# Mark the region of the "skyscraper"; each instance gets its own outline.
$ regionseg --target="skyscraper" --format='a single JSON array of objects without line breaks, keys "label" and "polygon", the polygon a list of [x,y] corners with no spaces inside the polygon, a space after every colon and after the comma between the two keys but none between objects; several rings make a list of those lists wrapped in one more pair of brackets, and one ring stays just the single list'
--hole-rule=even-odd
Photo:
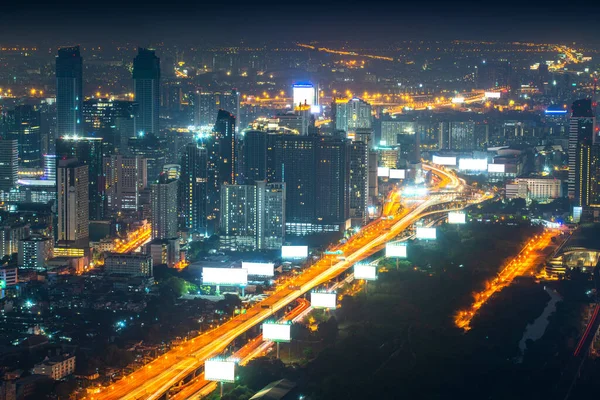
[{"label": "skyscraper", "polygon": [[369,195],[369,150],[367,142],[354,141],[349,146],[349,209],[350,217],[360,225],[366,223],[368,215],[367,210]]},{"label": "skyscraper", "polygon": [[60,158],[77,158],[80,163],[88,166],[88,178],[86,179],[89,185],[88,194],[89,192],[89,220],[100,220],[104,218],[104,199],[103,168],[103,157],[111,154],[111,146],[104,146],[103,138],[95,137],[69,137],[65,136],[57,140],[56,145],[57,156]]},{"label": "skyscraper", "polygon": [[343,223],[348,217],[349,212],[348,181],[349,176],[348,151],[348,141],[344,139],[335,137],[319,137],[316,141],[316,151],[314,173],[316,174],[315,199],[315,215],[318,220],[324,223]]},{"label": "skyscraper", "polygon": [[88,183],[88,166],[79,163],[77,159],[72,158],[68,159],[59,160],[57,168],[57,197],[58,219],[57,238],[59,242],[63,242],[72,243],[76,246],[82,246],[87,244],[89,233],[89,214],[88,210],[89,200],[88,192],[89,188]]},{"label": "skyscraper", "polygon": [[248,184],[257,181],[265,180],[267,171],[267,132],[253,131],[246,131],[243,138],[243,145],[242,149],[243,157],[243,161],[242,176],[244,183]]},{"label": "skyscraper", "polygon": [[7,121],[8,135],[13,139],[18,140],[19,166],[22,168],[38,168],[42,165],[41,158],[41,142],[40,119],[40,112],[30,105],[19,105],[8,112]]},{"label": "skyscraper", "polygon": [[82,58],[80,54],[79,46],[59,49],[56,59],[56,80],[57,84],[56,91],[57,119],[57,136],[72,135],[82,135],[82,112],[83,108],[82,75]]},{"label": "skyscraper", "polygon": [[106,206],[109,213],[129,211],[132,212],[138,211],[141,191],[147,187],[147,164],[145,159],[140,157],[125,157],[121,155],[111,155],[103,159],[103,168],[105,187]]},{"label": "skyscraper", "polygon": [[372,129],[372,124],[371,105],[363,100],[358,98],[353,98],[348,101],[344,100],[336,100],[332,105],[332,118],[335,123],[335,129],[345,131],[349,137],[353,138],[357,131],[362,130],[368,130]]},{"label": "skyscraper", "polygon": [[459,151],[471,150],[475,149],[476,145],[475,138],[475,121],[446,121],[440,123],[440,149],[461,150]]},{"label": "skyscraper", "polygon": [[137,135],[155,134],[159,134],[159,116],[160,94],[160,59],[155,55],[155,51],[150,49],[138,48],[138,55],[134,58],[133,65],[133,79],[135,100],[139,106],[136,122]]},{"label": "skyscraper", "polygon": [[198,126],[209,125],[214,124],[219,110],[224,110],[229,112],[235,116],[237,121],[239,121],[239,113],[240,109],[239,102],[239,92],[234,89],[230,91],[214,92],[200,90],[196,92],[194,107],[194,123]]},{"label": "skyscraper", "polygon": [[207,188],[208,184],[207,179],[207,168],[208,164],[206,148],[195,143],[186,144],[181,160],[181,173],[179,183],[180,188],[179,192],[180,214],[183,219],[185,227],[189,229],[193,233],[207,234]]},{"label": "skyscraper", "polygon": [[18,175],[18,145],[17,140],[0,138],[0,190],[9,191],[17,185]]},{"label": "skyscraper", "polygon": [[178,184],[177,180],[169,180],[165,175],[161,175],[158,182],[151,185],[151,198],[152,220],[152,239],[171,239],[177,237],[177,194]]},{"label": "skyscraper", "polygon": [[283,244],[285,236],[285,217],[286,187],[285,183],[268,183],[264,180],[255,182],[256,188],[255,206],[257,231],[256,234],[256,247],[259,249],[279,249]]},{"label": "skyscraper", "polygon": [[589,203],[590,195],[590,191],[591,147],[594,143],[595,118],[593,113],[591,100],[585,99],[576,101],[572,105],[572,112],[569,130],[568,152],[569,162],[568,187],[568,196],[574,200],[576,206],[586,207]]}]

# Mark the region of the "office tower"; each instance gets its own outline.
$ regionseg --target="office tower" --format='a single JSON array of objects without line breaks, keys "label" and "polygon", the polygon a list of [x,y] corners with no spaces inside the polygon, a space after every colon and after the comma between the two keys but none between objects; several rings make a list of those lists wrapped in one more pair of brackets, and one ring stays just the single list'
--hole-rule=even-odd
[{"label": "office tower", "polygon": [[103,172],[103,157],[111,154],[111,146],[106,146],[102,138],[98,137],[69,137],[65,136],[57,139],[56,146],[57,156],[60,158],[75,158],[82,164],[88,166],[88,176],[86,180],[89,185],[89,220],[100,220],[104,218],[104,195]]},{"label": "office tower", "polygon": [[261,181],[267,179],[267,133],[265,132],[252,130],[244,132],[242,149],[243,157],[242,179],[244,183],[249,184],[256,181]]},{"label": "office tower", "polygon": [[58,136],[57,133],[57,111],[56,102],[51,99],[45,99],[47,100],[42,100],[39,106],[40,118],[41,151],[41,154],[54,154],[55,150],[55,141]]},{"label": "office tower", "polygon": [[440,148],[445,149],[463,151],[473,150],[476,146],[475,135],[475,121],[447,121],[440,123]]},{"label": "office tower", "polygon": [[55,182],[56,180],[56,170],[57,162],[56,155],[50,154],[43,154],[43,164],[44,172],[43,179]]},{"label": "office tower", "polygon": [[140,206],[140,194],[147,186],[147,164],[146,160],[140,157],[125,157],[121,155],[111,155],[103,159],[103,168],[106,204],[108,213],[124,212],[128,211],[133,212],[138,211]]},{"label": "office tower", "polygon": [[279,183],[268,183],[264,181],[258,181],[253,184],[247,185],[223,185],[221,189],[221,200],[222,208],[220,218],[220,239],[223,245],[230,247],[254,249],[279,249],[283,243],[285,231],[285,184]]},{"label": "office tower", "polygon": [[56,58],[56,78],[57,82],[56,93],[57,121],[57,136],[63,136],[68,135],[73,136],[82,134],[82,111],[83,107],[82,76],[82,58],[80,54],[79,46],[74,47],[62,48],[58,50],[58,55]]},{"label": "office tower", "polygon": [[177,198],[178,180],[169,180],[165,175],[161,175],[158,182],[151,185],[151,199],[152,221],[152,239],[169,239],[177,237]]},{"label": "office tower", "polygon": [[208,184],[207,179],[207,175],[208,157],[206,148],[196,143],[191,143],[186,145],[181,160],[181,174],[179,182],[180,189],[179,203],[180,201],[180,214],[184,222],[184,226],[194,233],[207,234],[207,188]]},{"label": "office tower", "polygon": [[160,60],[155,54],[154,50],[139,48],[138,53],[133,62],[133,78],[135,102],[137,102],[139,107],[135,126],[138,135],[159,134],[159,116],[160,94]]},{"label": "office tower", "polygon": [[348,218],[349,212],[349,167],[347,150],[349,145],[345,139],[332,137],[320,137],[316,142],[316,153],[315,160],[316,164],[313,170],[316,175],[315,210],[316,219],[325,223],[342,223]]},{"label": "office tower", "polygon": [[58,213],[57,238],[59,242],[65,242],[72,244],[76,247],[87,245],[89,234],[89,213],[88,209],[90,201],[88,193],[89,189],[88,180],[88,165],[80,164],[77,159],[71,158],[59,160],[56,173],[57,177],[57,203]]},{"label": "office tower", "polygon": [[362,130],[372,130],[372,124],[371,105],[363,100],[357,98],[353,98],[348,101],[344,100],[337,100],[332,103],[332,118],[335,124],[335,130],[344,130],[349,138],[354,138],[357,131]]},{"label": "office tower", "polygon": [[18,144],[17,140],[0,138],[0,190],[9,191],[15,187],[16,187],[18,179]]},{"label": "office tower", "polygon": [[313,84],[309,82],[303,83],[297,83],[293,84],[292,88],[293,96],[293,107],[306,104],[306,105],[310,106],[318,104],[318,99],[315,88]]},{"label": "office tower", "polygon": [[163,167],[167,164],[168,148],[166,139],[158,137],[154,135],[145,135],[141,137],[130,138],[128,141],[128,155],[141,157],[147,159],[147,173],[149,182],[156,182],[159,176],[163,171]]},{"label": "office tower", "polygon": [[179,164],[165,164],[162,169],[162,173],[166,175],[169,180],[174,179],[180,180],[181,176],[181,165]]},{"label": "office tower", "polygon": [[121,101],[103,98],[97,98],[84,101],[83,106],[83,115],[84,131],[88,134],[94,132],[104,135],[109,134],[113,137],[112,145],[119,150],[122,154],[126,154],[128,150],[127,146],[129,138],[136,136],[135,123],[135,115],[137,114],[138,104],[130,101]]},{"label": "office tower", "polygon": [[194,121],[195,125],[200,126],[213,125],[220,109],[227,111],[234,115],[239,122],[239,113],[240,109],[239,104],[239,91],[235,90],[220,92],[213,92],[200,90],[196,92],[194,110]]},{"label": "office tower", "polygon": [[6,120],[8,137],[18,140],[19,167],[22,169],[33,168],[39,168],[41,165],[41,148],[42,146],[40,126],[40,112],[30,105],[19,105],[12,110],[8,111]]},{"label": "office tower", "polygon": [[310,224],[316,222],[315,211],[316,173],[315,175],[316,137],[310,136],[286,135],[268,135],[267,140],[268,156],[268,172],[269,182],[283,182],[286,186],[286,224]]},{"label": "office tower", "polygon": [[355,141],[349,144],[349,214],[351,219],[358,225],[366,224],[368,215],[367,211],[369,195],[369,155],[370,157],[368,143]]},{"label": "office tower", "polygon": [[575,200],[575,205],[584,207],[588,205],[589,201],[589,188],[591,151],[591,147],[594,141],[595,118],[593,113],[591,100],[586,99],[575,101],[572,105],[572,112],[569,129],[568,151],[569,163],[568,186],[568,197]]},{"label": "office tower", "polygon": [[285,219],[286,185],[283,183],[268,183],[264,180],[255,182],[256,188],[255,206],[256,218],[256,249],[278,249],[283,245],[285,236]]}]

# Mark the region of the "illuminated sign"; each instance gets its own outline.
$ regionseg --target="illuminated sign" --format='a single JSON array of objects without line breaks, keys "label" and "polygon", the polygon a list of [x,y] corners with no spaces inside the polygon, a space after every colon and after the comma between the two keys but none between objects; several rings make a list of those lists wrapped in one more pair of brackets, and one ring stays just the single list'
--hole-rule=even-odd
[{"label": "illuminated sign", "polygon": [[451,224],[465,224],[466,222],[466,214],[462,212],[449,212],[448,215],[448,223]]},{"label": "illuminated sign", "polygon": [[579,223],[581,218],[582,212],[582,207],[580,206],[576,206],[574,207],[573,208],[573,222],[578,223]]},{"label": "illuminated sign", "polygon": [[336,308],[337,300],[337,293],[331,293],[311,292],[310,296],[311,298],[311,306],[315,308],[319,308],[334,309]]},{"label": "illuminated sign", "polygon": [[301,104],[303,105],[306,104],[310,106],[315,105],[315,89],[313,85],[309,83],[299,83],[293,85],[293,103],[294,101],[293,107],[296,107]]},{"label": "illuminated sign", "polygon": [[281,255],[282,259],[304,259],[308,257],[308,246],[282,246],[281,251]]},{"label": "illuminated sign", "polygon": [[459,159],[459,170],[478,171],[487,171],[488,165],[487,159],[466,159]]},{"label": "illuminated sign", "polygon": [[0,289],[5,289],[6,287],[6,281],[4,280],[0,280]]},{"label": "illuminated sign", "polygon": [[247,270],[249,275],[270,277],[274,276],[274,263],[246,262],[242,262],[242,268]]},{"label": "illuminated sign", "polygon": [[435,240],[437,235],[436,234],[436,228],[418,227],[416,229],[416,238],[420,239],[431,240]]},{"label": "illuminated sign", "polygon": [[372,265],[364,264],[355,264],[354,267],[354,279],[373,280],[377,280],[377,270],[376,266]]},{"label": "illuminated sign", "polygon": [[268,323],[264,323],[262,326],[263,333],[262,334],[264,340],[268,340],[276,342],[291,342],[291,325],[289,324]]},{"label": "illuminated sign", "polygon": [[378,167],[377,172],[377,176],[380,177],[389,177],[390,172],[390,168],[386,167]]},{"label": "illuminated sign", "polygon": [[484,92],[484,97],[487,99],[497,99],[501,98],[501,93],[499,92]]},{"label": "illuminated sign", "polygon": [[248,270],[241,268],[221,268],[203,267],[202,272],[202,281],[204,285],[230,285],[235,286],[239,285],[242,286],[247,285],[248,281],[247,277],[248,275]]},{"label": "illuminated sign", "polygon": [[390,242],[386,243],[386,249],[385,247],[386,252],[385,256],[389,258],[406,258],[407,256],[407,247],[405,243],[401,242]]},{"label": "illuminated sign", "polygon": [[548,114],[553,114],[562,115],[567,114],[568,111],[566,110],[546,110],[545,113]]},{"label": "illuminated sign", "polygon": [[432,162],[435,164],[441,165],[452,166],[456,166],[457,162],[457,161],[456,157],[446,157],[438,156],[434,155],[432,158]]},{"label": "illuminated sign", "polygon": [[206,360],[204,366],[204,379],[209,381],[226,382],[235,382],[235,362],[231,361],[219,360]]},{"label": "illuminated sign", "polygon": [[488,172],[491,173],[505,173],[505,165],[503,164],[488,164]]},{"label": "illuminated sign", "polygon": [[451,102],[455,104],[460,104],[465,102],[465,98],[463,97],[458,96],[451,99]]},{"label": "illuminated sign", "polygon": [[389,178],[392,179],[405,179],[406,174],[406,170],[402,169],[390,169],[389,172]]},{"label": "illuminated sign", "polygon": [[311,108],[311,113],[314,114],[320,114],[321,112],[321,106],[319,105],[312,105]]}]

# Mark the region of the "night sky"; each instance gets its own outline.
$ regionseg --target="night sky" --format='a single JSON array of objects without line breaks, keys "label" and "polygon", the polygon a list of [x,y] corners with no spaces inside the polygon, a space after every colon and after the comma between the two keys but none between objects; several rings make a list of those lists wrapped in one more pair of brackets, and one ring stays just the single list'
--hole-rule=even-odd
[{"label": "night sky", "polygon": [[410,2],[373,0],[358,1],[348,0],[317,1],[303,0],[279,2],[270,1],[194,2],[170,1],[158,5],[139,0],[73,1],[62,1],[54,5],[52,1],[33,0],[4,2],[0,27],[0,43],[35,43],[41,40],[91,43],[108,40],[133,41],[164,41],[168,43],[195,44],[210,41],[225,43],[245,40],[249,42],[275,39],[296,40],[355,40],[360,39],[390,41],[409,39],[525,40],[569,43],[574,41],[592,44],[600,43],[598,24],[600,17],[600,4],[578,0],[560,3],[536,1],[414,1]]}]

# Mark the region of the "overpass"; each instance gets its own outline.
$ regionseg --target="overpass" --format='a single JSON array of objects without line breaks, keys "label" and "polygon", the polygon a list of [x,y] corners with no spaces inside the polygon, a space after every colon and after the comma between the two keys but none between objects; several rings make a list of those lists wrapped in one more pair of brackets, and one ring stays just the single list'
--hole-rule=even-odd
[{"label": "overpass", "polygon": [[[342,250],[346,256],[342,261],[333,255],[322,257],[298,275],[284,284],[280,285],[270,297],[248,309],[246,313],[233,318],[210,331],[205,332],[175,348],[102,391],[86,397],[91,400],[110,400],[159,399],[173,386],[202,368],[206,360],[222,353],[237,338],[314,288],[334,278],[360,261],[380,250],[383,246],[415,222],[430,212],[432,208],[455,202],[456,195],[445,194],[440,196],[429,196],[424,200],[412,204],[396,215],[388,215],[369,224],[345,243],[334,246],[329,251]],[[424,165],[424,168],[442,176],[447,188],[459,191],[463,183],[454,175],[439,167]],[[490,197],[480,195],[466,204],[471,204],[483,201]]]}]

